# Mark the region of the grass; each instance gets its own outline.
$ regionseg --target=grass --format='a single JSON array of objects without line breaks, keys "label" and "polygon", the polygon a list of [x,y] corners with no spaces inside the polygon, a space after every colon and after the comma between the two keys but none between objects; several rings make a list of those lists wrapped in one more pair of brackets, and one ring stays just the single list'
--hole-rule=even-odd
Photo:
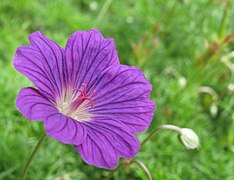
[{"label": "grass", "polygon": [[[15,98],[19,90],[23,87],[33,85],[24,76],[14,70],[11,62],[17,47],[28,44],[27,35],[39,29],[47,36],[57,42],[64,47],[67,39],[73,31],[97,28],[102,32],[105,37],[114,37],[121,63],[140,67],[145,73],[153,85],[152,99],[157,103],[154,119],[148,131],[138,135],[141,141],[152,129],[163,124],[173,124],[183,127],[192,128],[199,135],[201,143],[201,150],[187,150],[181,145],[173,132],[160,131],[141,149],[136,158],[144,163],[151,173],[154,179],[218,179],[233,180],[234,158],[234,100],[233,91],[227,89],[234,79],[230,69],[221,61],[234,50],[234,39],[224,41],[225,37],[234,32],[234,25],[232,21],[234,14],[233,1],[201,0],[194,1],[184,0],[166,1],[162,0],[94,1],[85,0],[53,1],[39,0],[35,1],[23,0],[16,1],[10,0],[2,0],[0,6],[0,75],[0,179],[19,179],[22,173],[22,168],[43,132],[43,124],[27,120],[15,109]],[[47,137],[28,172],[28,179],[46,179],[50,180],[61,178],[66,180],[71,179],[102,179],[108,175],[109,171],[89,166],[83,162],[72,146],[62,144]],[[144,172],[136,166],[132,165],[128,174],[122,169],[114,175],[114,179],[146,179]],[[199,93],[199,88],[206,86],[212,88],[216,92],[218,99],[216,100],[208,93]],[[233,64],[233,57],[228,59],[228,62]]]}]

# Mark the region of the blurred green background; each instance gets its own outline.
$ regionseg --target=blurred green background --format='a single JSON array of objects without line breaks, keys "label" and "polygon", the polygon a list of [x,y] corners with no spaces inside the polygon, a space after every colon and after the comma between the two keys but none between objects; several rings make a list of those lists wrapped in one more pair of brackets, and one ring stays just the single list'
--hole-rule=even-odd
[{"label": "blurred green background", "polygon": [[[16,47],[29,44],[26,36],[39,29],[48,37],[52,39],[63,47],[71,33],[77,30],[83,30],[98,28],[105,37],[114,37],[121,63],[140,67],[144,72],[153,85],[152,99],[157,103],[155,115],[149,130],[138,135],[139,139],[143,140],[150,132],[154,128],[164,124],[173,124],[183,127],[191,128],[200,136],[201,146],[200,150],[188,150],[179,142],[175,133],[167,131],[158,132],[140,151],[136,158],[144,163],[148,168],[154,179],[195,179],[217,179],[234,180],[234,60],[234,39],[232,35],[234,31],[234,0],[229,0],[102,0],[98,1],[80,0],[55,1],[39,0],[1,0],[0,7],[0,179],[18,179],[21,175],[23,166],[36,144],[43,131],[43,124],[25,119],[15,108],[15,99],[18,92],[22,87],[31,86],[31,82],[13,68],[12,61]],[[75,179],[103,179],[108,175],[109,171],[89,166],[83,162],[73,147],[69,145],[64,145],[48,137],[43,144],[28,172],[28,179],[64,180]],[[143,171],[133,164],[127,174],[125,169],[121,169],[115,174],[114,179],[147,179]]]}]

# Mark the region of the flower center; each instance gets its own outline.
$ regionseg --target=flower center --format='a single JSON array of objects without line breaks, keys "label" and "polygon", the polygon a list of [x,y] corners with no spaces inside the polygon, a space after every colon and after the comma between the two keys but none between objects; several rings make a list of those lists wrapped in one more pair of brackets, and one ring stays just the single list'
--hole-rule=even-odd
[{"label": "flower center", "polygon": [[87,94],[87,88],[85,84],[83,82],[82,86],[84,87],[83,91],[80,89],[78,88],[73,90],[76,92],[76,91],[80,92],[80,95],[72,102],[71,107],[74,110],[76,110],[83,102],[88,101],[90,102],[91,106],[92,109],[94,106],[94,101],[89,97],[96,92],[94,91],[96,90],[94,90]]},{"label": "flower center", "polygon": [[93,108],[94,106],[94,102],[92,98],[91,97],[96,91],[94,90],[88,93],[87,92],[87,87],[84,83],[82,84],[83,90],[77,87],[76,89],[68,88],[63,94],[62,98],[60,98],[57,102],[57,107],[61,113],[62,113],[78,121],[87,121],[90,117],[91,115],[89,110]]}]

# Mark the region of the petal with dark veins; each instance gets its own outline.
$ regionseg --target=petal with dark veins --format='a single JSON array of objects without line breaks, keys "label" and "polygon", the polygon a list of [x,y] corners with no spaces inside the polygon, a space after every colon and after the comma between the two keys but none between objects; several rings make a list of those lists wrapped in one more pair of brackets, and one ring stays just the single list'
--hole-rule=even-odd
[{"label": "petal with dark veins", "polygon": [[16,52],[14,57],[13,64],[17,70],[29,78],[36,86],[42,94],[53,101],[55,101],[56,97],[60,96],[65,85],[64,76],[65,78],[64,71],[64,51],[61,47],[51,40],[44,36],[41,32],[38,31],[33,33],[29,36],[30,43],[31,41],[31,46],[23,46],[18,48]]},{"label": "petal with dark veins", "polygon": [[88,31],[78,31],[72,34],[70,38],[68,39],[65,50],[66,58],[66,67],[67,71],[66,72],[67,82],[70,82],[76,88],[80,88],[82,83],[84,83],[88,86],[92,84],[99,74],[108,67],[113,66],[119,65],[119,61],[118,56],[113,39],[104,39],[101,33],[97,30],[92,30]]},{"label": "petal with dark veins", "polygon": [[155,103],[150,100],[150,93],[152,89],[151,85],[145,77],[143,73],[136,67],[130,67],[121,65],[116,67],[111,67],[105,70],[97,79],[91,90],[95,89],[96,93],[92,97],[94,104],[94,108],[90,111],[94,117],[104,116],[106,119],[109,118],[113,120],[119,121],[130,130],[130,132],[135,134],[145,130],[149,127],[153,117],[155,107]]},{"label": "petal with dark veins", "polygon": [[127,131],[124,127],[121,122],[118,122],[114,120],[107,119],[103,118],[98,118],[90,122],[86,122],[85,125],[87,129],[88,134],[86,139],[83,143],[78,146],[75,146],[77,150],[86,163],[102,168],[113,169],[117,166],[119,157],[130,158],[134,158],[137,153],[139,149],[140,144],[137,138],[132,134]]}]

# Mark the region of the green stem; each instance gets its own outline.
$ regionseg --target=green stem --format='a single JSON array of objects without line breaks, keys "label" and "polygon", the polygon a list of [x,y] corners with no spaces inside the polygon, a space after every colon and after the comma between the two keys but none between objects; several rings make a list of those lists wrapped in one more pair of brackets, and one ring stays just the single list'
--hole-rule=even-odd
[{"label": "green stem", "polygon": [[141,148],[153,135],[161,129],[174,130],[172,131],[180,132],[181,131],[180,128],[174,125],[163,125],[159,127],[154,129],[153,130],[142,142],[141,145]]},{"label": "green stem", "polygon": [[156,128],[142,141],[141,146],[141,147],[155,134],[159,129],[160,131],[160,128]]},{"label": "green stem", "polygon": [[134,159],[130,162],[133,163],[135,163],[142,168],[147,176],[148,180],[152,180],[152,177],[149,171],[145,165],[140,161]]},{"label": "green stem", "polygon": [[95,27],[100,23],[107,11],[111,4],[113,0],[106,0],[106,1],[103,6],[99,13],[95,22],[94,27]]},{"label": "green stem", "polygon": [[46,133],[44,132],[41,137],[33,151],[31,155],[27,161],[24,168],[22,178],[21,176],[21,180],[25,180],[27,171],[30,165],[30,164],[35,156],[41,145],[46,136]]},{"label": "green stem", "polygon": [[219,36],[220,40],[223,40],[225,34],[227,29],[228,23],[228,19],[230,12],[230,5],[231,7],[230,2],[230,0],[226,0],[226,3],[225,8],[223,13],[223,17],[222,18],[219,32]]}]

